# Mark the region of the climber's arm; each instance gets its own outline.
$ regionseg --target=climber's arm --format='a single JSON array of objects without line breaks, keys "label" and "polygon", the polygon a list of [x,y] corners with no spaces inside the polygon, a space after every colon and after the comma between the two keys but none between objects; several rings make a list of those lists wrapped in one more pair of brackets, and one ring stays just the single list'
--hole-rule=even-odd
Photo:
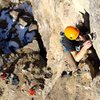
[{"label": "climber's arm", "polygon": [[87,52],[87,51],[92,45],[91,41],[89,40],[87,40],[83,45],[83,46],[79,52],[75,51],[71,51],[71,53],[76,62],[79,62],[84,56]]}]

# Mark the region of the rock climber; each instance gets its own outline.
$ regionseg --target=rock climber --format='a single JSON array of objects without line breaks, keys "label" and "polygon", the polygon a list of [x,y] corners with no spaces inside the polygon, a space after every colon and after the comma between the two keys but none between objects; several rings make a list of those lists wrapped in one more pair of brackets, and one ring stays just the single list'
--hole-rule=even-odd
[{"label": "rock climber", "polygon": [[81,33],[79,29],[73,26],[69,26],[65,28],[64,32],[61,32],[62,38],[61,43],[63,44],[64,50],[65,52],[69,51],[77,63],[78,62],[84,57],[85,53],[86,54],[88,50],[92,45],[92,44],[91,40],[88,40],[84,37],[86,36],[82,34],[84,33]]}]

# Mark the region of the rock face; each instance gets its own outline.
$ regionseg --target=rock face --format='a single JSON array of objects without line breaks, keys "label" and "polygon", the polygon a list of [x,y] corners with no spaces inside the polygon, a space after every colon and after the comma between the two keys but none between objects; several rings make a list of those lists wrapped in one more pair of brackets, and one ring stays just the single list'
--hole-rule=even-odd
[{"label": "rock face", "polygon": [[[15,67],[14,74],[19,75],[20,83],[20,88],[14,85],[5,84],[5,83],[4,79],[2,82],[2,76],[0,79],[0,100],[6,100],[8,97],[8,100],[61,100],[99,100],[100,96],[100,76],[95,77],[97,78],[92,79],[90,71],[89,66],[84,63],[80,64],[80,69],[78,73],[74,72],[77,66],[76,65],[70,54],[71,53],[65,53],[62,46],[60,42],[61,39],[60,32],[63,31],[66,26],[70,25],[74,25],[74,26],[80,22],[84,22],[83,14],[84,16],[85,10],[90,13],[89,8],[89,0],[79,0],[81,1],[73,0],[30,0],[32,5],[34,20],[35,21],[36,19],[36,22],[30,24],[28,28],[30,32],[34,29],[38,31],[38,35],[36,40],[24,47],[20,50],[18,50],[17,54],[3,55],[0,56],[0,64],[5,66],[3,67],[5,68],[10,66],[8,65],[12,65]],[[40,88],[41,86],[41,90],[37,89],[36,95],[31,97],[28,93],[30,88],[32,88],[28,85],[31,78],[38,79]],[[21,3],[25,0],[14,0],[10,0],[14,3],[18,3],[19,2]],[[22,22],[24,27],[26,24],[22,17],[19,21],[21,25]],[[12,17],[16,18],[17,13],[13,12],[11,12]],[[22,84],[25,80],[27,84]],[[1,25],[2,27],[6,27],[7,26]],[[46,49],[46,51],[42,51]],[[10,62],[6,61],[10,60]],[[27,78],[26,76],[28,76],[28,80]],[[24,18],[26,18],[25,15]],[[45,60],[43,58],[44,56]],[[74,73],[72,74],[73,71]],[[40,79],[42,78],[43,80]],[[15,98],[18,97],[20,98]]]},{"label": "rock face", "polygon": [[89,5],[87,6],[83,6],[89,4],[89,1],[87,0],[84,1],[82,0],[78,2],[77,2],[74,0],[63,0],[65,1],[59,0],[52,1],[46,0],[37,0],[39,1],[35,0],[30,0],[32,4],[33,8],[33,14],[35,18],[38,22],[39,27],[39,31],[42,36],[43,41],[47,51],[48,66],[51,66],[55,64],[53,63],[60,62],[62,58],[63,59],[64,54],[61,46],[60,40],[61,36],[60,37],[60,32],[63,31],[66,26],[71,25],[76,25],[79,21],[83,21],[83,20],[82,16],[80,12],[85,12],[84,9],[89,10]]},{"label": "rock face", "polygon": [[[43,99],[45,99],[47,94],[50,92],[51,94],[53,93],[52,92],[56,91],[55,95],[52,95],[50,97],[48,100],[59,100],[51,97],[55,97],[57,96],[56,92],[57,93],[62,97],[64,97],[63,94],[60,95],[61,92],[60,92],[56,90],[52,91],[52,87],[53,87],[63,71],[67,69],[67,71],[70,70],[70,67],[68,70],[68,66],[66,68],[66,64],[67,65],[69,64],[65,62],[70,59],[70,56],[64,53],[62,47],[60,43],[60,37],[59,33],[64,30],[65,27],[69,25],[75,25],[79,22],[81,21],[84,22],[83,16],[80,14],[84,13],[83,14],[85,13],[85,9],[89,14],[89,3],[91,3],[87,0],[83,1],[84,0],[81,0],[77,2],[77,0],[51,0],[53,1],[45,0],[30,0],[32,4],[33,8],[33,13],[35,18],[38,22],[39,27],[39,31],[41,35],[45,46],[47,51],[47,57],[48,61],[47,62],[47,66],[51,67],[53,71],[53,75],[54,74],[52,78],[47,84],[48,84],[44,90],[43,95]],[[91,75],[87,74],[83,74],[82,77],[83,81],[86,82],[84,81],[88,82],[88,80],[91,80]],[[92,100],[92,97],[86,98],[82,98],[79,96],[75,97],[77,98],[68,99],[71,100],[75,100],[75,99],[79,100],[81,99],[86,100],[90,98]],[[78,91],[76,87],[75,89],[77,90],[74,90],[82,93],[82,91],[86,92],[84,90]],[[95,100],[98,100],[98,97],[96,97]],[[73,93],[74,97],[76,94]],[[75,69],[75,65],[73,63],[74,67]],[[65,99],[63,98],[61,99],[63,100]],[[72,90],[69,91],[73,91],[73,88]],[[67,83],[70,84],[70,83],[71,82]],[[61,89],[62,91],[64,90],[62,89]],[[92,91],[91,94],[93,93]],[[75,70],[74,68],[73,70]],[[75,84],[77,84],[76,82]],[[89,82],[88,84],[90,84]],[[70,88],[72,88],[71,86]],[[90,95],[89,93],[88,95]],[[59,98],[59,96],[57,97]],[[72,69],[72,66],[71,67]],[[81,95],[82,97],[82,94]],[[48,96],[47,97],[48,99]],[[94,100],[94,97],[93,98]]]},{"label": "rock face", "polygon": [[45,0],[41,1],[41,0],[36,1],[38,0],[31,0],[33,7],[33,13],[37,21],[38,19],[39,23],[39,32],[43,35],[43,39],[46,47],[48,50],[49,46],[48,48],[49,41],[47,40],[45,40],[45,36],[46,38],[46,39],[50,37],[51,35],[56,33],[58,36],[61,30],[62,32],[63,30],[67,25],[75,25],[78,21],[79,20],[81,19],[80,13],[78,11],[75,7],[74,2],[71,0],[63,0],[65,1],[57,0],[53,1]]},{"label": "rock face", "polygon": [[100,10],[100,4],[98,0],[92,0],[90,3],[90,20],[91,32],[96,32],[97,37],[95,41],[93,43],[99,58],[100,60],[100,44],[99,46],[100,41],[99,36],[100,38],[100,33],[99,35],[100,29],[99,27],[100,23],[100,16],[99,18]]}]

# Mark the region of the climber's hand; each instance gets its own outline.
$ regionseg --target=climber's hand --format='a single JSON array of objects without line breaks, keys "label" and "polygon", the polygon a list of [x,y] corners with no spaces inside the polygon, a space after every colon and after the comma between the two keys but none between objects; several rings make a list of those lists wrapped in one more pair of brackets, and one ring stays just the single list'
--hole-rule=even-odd
[{"label": "climber's hand", "polygon": [[92,46],[92,42],[89,40],[88,40],[83,43],[83,47],[86,51],[87,50]]}]

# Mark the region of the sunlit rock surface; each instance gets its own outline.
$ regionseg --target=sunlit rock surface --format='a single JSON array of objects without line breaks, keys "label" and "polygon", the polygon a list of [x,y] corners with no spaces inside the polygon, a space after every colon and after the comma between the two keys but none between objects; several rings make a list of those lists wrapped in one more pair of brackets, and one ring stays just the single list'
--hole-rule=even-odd
[{"label": "sunlit rock surface", "polygon": [[[34,19],[37,21],[37,25],[34,25],[34,23],[31,24],[29,28],[30,31],[34,29],[38,29],[39,34],[40,33],[39,37],[41,36],[42,41],[47,53],[46,58],[47,58],[47,62],[45,61],[43,57],[40,56],[40,48],[38,47],[42,47],[37,43],[39,43],[37,40],[33,41],[21,49],[17,51],[19,53],[14,55],[13,53],[6,57],[6,55],[2,55],[0,58],[0,63],[1,65],[5,65],[5,68],[12,64],[12,65],[16,67],[14,73],[18,74],[20,77],[21,82],[20,85],[21,88],[15,89],[18,87],[7,84],[5,84],[5,82],[1,77],[0,88],[0,94],[1,100],[7,100],[5,99],[12,100],[99,100],[100,96],[100,79],[99,74],[96,78],[92,79],[91,74],[89,70],[89,66],[83,64],[83,69],[77,73],[76,72],[72,74],[70,71],[75,71],[75,64],[70,58],[72,57],[68,54],[63,52],[63,49],[59,39],[61,39],[60,32],[63,31],[66,26],[71,25],[75,25],[80,21],[84,22],[84,20],[82,14],[83,13],[84,15],[85,11],[86,10],[89,14],[89,3],[91,3],[87,0],[79,0],[81,1],[73,0],[30,0],[32,5]],[[38,80],[41,87],[40,91],[37,89],[36,95],[30,96],[29,94],[29,90],[30,86],[26,87],[23,83],[24,79],[22,76],[23,76],[23,74],[28,76],[30,80],[31,77],[42,79],[41,78],[44,80],[40,81]],[[22,23],[26,25],[23,20],[20,20],[20,23]],[[71,65],[67,62],[70,61],[73,63]],[[8,60],[10,60],[10,62],[4,63],[4,62]],[[21,4],[23,0],[19,0]],[[17,0],[15,1],[18,2]]]},{"label": "sunlit rock surface", "polygon": [[99,35],[100,27],[99,29],[100,25],[99,27],[100,23],[100,15],[99,17],[100,13],[100,4],[98,0],[92,0],[90,3],[90,20],[91,32],[92,32],[96,33],[97,37],[95,41],[93,43],[99,58],[100,60],[100,47],[99,42],[100,44],[100,38],[99,40],[100,34]]}]

